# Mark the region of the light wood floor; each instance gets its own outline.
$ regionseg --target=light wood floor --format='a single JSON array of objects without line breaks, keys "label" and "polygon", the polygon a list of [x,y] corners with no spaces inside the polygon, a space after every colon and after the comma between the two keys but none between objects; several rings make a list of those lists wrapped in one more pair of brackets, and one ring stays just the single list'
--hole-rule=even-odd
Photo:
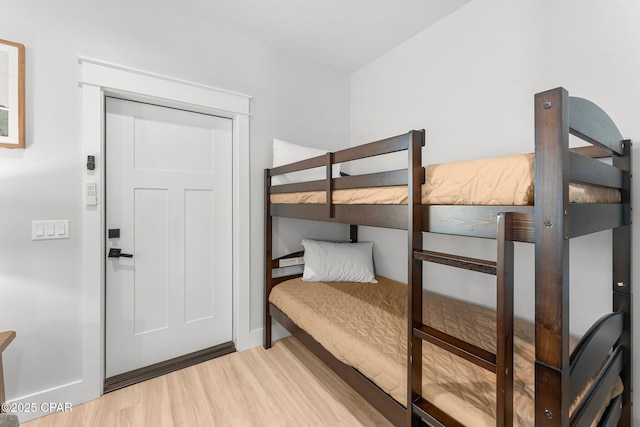
[{"label": "light wood floor", "polygon": [[107,394],[96,400],[73,407],[72,412],[52,414],[20,425],[27,427],[178,426],[347,426],[390,426],[389,422],[296,340],[290,337],[276,342],[270,351],[259,347],[225,356]]}]

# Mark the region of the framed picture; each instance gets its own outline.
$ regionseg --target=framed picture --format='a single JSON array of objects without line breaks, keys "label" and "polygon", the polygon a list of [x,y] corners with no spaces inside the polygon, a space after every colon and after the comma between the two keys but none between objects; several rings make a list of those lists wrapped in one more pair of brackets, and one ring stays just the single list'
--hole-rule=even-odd
[{"label": "framed picture", "polygon": [[25,71],[24,62],[25,50],[24,45],[0,39],[0,147],[15,148],[24,148],[25,144],[25,110],[24,101]]}]

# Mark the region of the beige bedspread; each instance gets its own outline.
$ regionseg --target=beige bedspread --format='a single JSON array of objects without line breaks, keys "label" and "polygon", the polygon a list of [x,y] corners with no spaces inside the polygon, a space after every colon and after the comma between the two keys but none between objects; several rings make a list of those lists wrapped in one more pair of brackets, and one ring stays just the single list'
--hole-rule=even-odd
[{"label": "beige bedspread", "polygon": [[[426,166],[426,182],[422,187],[422,203],[437,205],[532,205],[534,196],[534,154],[523,154],[487,159],[455,162]],[[406,186],[395,186],[345,190],[337,190],[333,192],[333,203],[338,204],[406,204],[408,199]],[[616,189],[586,184],[570,183],[570,203],[619,203],[621,194]],[[323,190],[310,192],[275,194],[271,194],[271,202],[283,204],[321,204],[326,202],[326,194]]]},{"label": "beige bedspread", "polygon": [[[269,300],[341,361],[356,368],[394,398],[406,406],[406,285],[383,277],[378,277],[379,284],[367,284],[346,282],[330,283],[309,283],[297,278],[275,286]],[[429,343],[423,342],[423,396],[464,424],[470,426],[495,426],[495,375]],[[495,352],[495,313],[490,310],[425,292],[424,307],[424,321],[431,326],[473,343],[491,352]],[[515,321],[514,388],[514,426],[533,426],[534,398],[534,326],[524,321]]]}]

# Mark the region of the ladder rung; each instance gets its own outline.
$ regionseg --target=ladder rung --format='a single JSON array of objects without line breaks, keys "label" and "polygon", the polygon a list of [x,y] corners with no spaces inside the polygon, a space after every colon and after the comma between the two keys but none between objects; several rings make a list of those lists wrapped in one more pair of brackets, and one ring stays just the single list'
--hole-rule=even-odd
[{"label": "ladder rung", "polygon": [[456,355],[477,365],[494,373],[496,372],[496,355],[486,350],[436,329],[423,324],[419,324],[413,328],[414,335],[423,340],[427,341]]},{"label": "ladder rung", "polygon": [[474,271],[489,274],[496,275],[497,267],[496,262],[442,253],[430,251],[421,250],[419,251],[414,251],[414,259],[440,264]]},{"label": "ladder rung", "polygon": [[463,427],[465,426],[422,397],[420,397],[412,405],[413,412],[418,415],[431,425],[435,427]]}]

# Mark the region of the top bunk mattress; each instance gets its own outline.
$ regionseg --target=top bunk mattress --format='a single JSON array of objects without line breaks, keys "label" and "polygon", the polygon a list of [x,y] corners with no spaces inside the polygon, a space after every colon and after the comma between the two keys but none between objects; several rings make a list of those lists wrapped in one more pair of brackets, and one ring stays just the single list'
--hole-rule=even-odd
[{"label": "top bunk mattress", "polygon": [[[463,161],[431,165],[426,167],[425,183],[422,187],[422,204],[437,205],[492,205],[519,206],[534,205],[534,154],[522,154],[487,159]],[[407,186],[391,186],[354,189],[336,190],[332,192],[333,204],[408,204]],[[569,203],[619,203],[621,199],[620,191],[612,188],[572,182],[569,189]],[[326,191],[311,191],[307,192],[270,194],[270,202],[276,204],[326,204]]]},{"label": "top bunk mattress", "polygon": [[[345,282],[325,283],[304,282],[299,278],[284,282],[275,287],[270,294],[270,301],[337,358],[358,370],[396,400],[406,406],[406,321],[406,285],[383,277],[378,277],[378,284]],[[427,342],[423,342],[423,396],[466,426],[495,426],[496,378],[494,374]],[[472,343],[491,352],[495,352],[496,334],[496,320],[494,311],[434,294],[424,292],[423,321],[435,328]],[[514,426],[534,426],[534,373],[535,351],[534,326],[528,322],[515,320],[514,332]],[[610,397],[621,393],[622,384],[619,378]]]}]

